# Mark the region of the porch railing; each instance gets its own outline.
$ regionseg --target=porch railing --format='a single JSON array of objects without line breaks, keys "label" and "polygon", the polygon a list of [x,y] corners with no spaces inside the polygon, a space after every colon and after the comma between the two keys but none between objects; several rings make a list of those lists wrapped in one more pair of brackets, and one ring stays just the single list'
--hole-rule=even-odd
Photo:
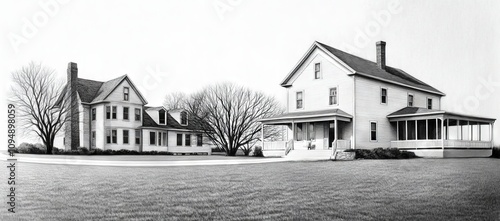
[{"label": "porch railing", "polygon": [[332,156],[335,157],[337,150],[343,150],[350,149],[351,145],[350,144],[350,140],[339,140],[335,139],[332,144]]},{"label": "porch railing", "polygon": [[[403,141],[391,141],[391,147],[396,148],[407,148],[411,149],[428,148],[443,148],[443,140],[405,140]],[[444,147],[465,148],[491,148],[492,146],[491,141],[478,141],[456,140],[444,140]]]},{"label": "porch railing", "polygon": [[292,149],[293,151],[294,145],[294,144],[293,140],[289,140],[285,145],[286,145],[285,150],[285,155],[289,155],[288,154]]},{"label": "porch railing", "polygon": [[282,150],[286,149],[286,141],[273,141],[269,142],[263,142],[263,150]]}]

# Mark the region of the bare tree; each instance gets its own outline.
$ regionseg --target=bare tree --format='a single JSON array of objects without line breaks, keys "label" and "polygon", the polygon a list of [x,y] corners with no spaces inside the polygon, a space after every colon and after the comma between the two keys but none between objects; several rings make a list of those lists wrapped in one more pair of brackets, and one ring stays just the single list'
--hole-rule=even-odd
[{"label": "bare tree", "polygon": [[224,83],[207,87],[199,92],[192,95],[186,108],[196,123],[210,140],[223,149],[228,156],[234,156],[238,149],[247,145],[252,145],[259,140],[261,133],[261,123],[257,121],[262,118],[267,118],[282,113],[282,109],[279,104],[273,97],[269,97],[259,92],[254,92],[249,89],[229,83]]},{"label": "bare tree", "polygon": [[188,97],[185,93],[179,92],[174,92],[170,94],[165,95],[164,104],[163,106],[169,110],[176,109],[185,109],[186,106],[188,101]]},{"label": "bare tree", "polygon": [[43,65],[32,62],[18,70],[12,72],[13,84],[11,88],[13,95],[13,102],[15,103],[18,114],[19,124],[21,128],[35,133],[42,141],[46,148],[46,153],[51,155],[54,145],[54,141],[57,134],[62,128],[65,122],[69,120],[69,99],[59,99],[60,104],[57,105],[59,96],[63,93],[63,82],[57,82],[55,77],[54,70],[41,66]]}]

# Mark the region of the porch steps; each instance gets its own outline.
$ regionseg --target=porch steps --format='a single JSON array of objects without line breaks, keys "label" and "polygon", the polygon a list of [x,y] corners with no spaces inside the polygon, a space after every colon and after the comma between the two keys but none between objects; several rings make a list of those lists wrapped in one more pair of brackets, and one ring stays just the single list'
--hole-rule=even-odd
[{"label": "porch steps", "polygon": [[310,150],[304,149],[306,150],[300,149],[294,149],[296,150],[292,150],[285,156],[287,159],[299,161],[304,160],[329,160],[331,156],[332,151],[330,150]]}]

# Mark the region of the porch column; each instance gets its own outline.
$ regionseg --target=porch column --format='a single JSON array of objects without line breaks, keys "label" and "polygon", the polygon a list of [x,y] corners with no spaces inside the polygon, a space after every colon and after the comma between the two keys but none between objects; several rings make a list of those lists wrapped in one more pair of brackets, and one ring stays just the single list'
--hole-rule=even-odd
[{"label": "porch column", "polygon": [[[441,117],[441,137],[442,149],[444,152],[445,138],[445,137],[443,133],[444,133],[444,118],[445,120],[444,116],[442,119]],[[436,122],[438,121],[436,118]],[[437,131],[437,128],[436,129]]]},{"label": "porch column", "polygon": [[477,122],[478,132],[478,141],[481,141],[481,123],[479,122]]},{"label": "porch column", "polygon": [[292,122],[292,142],[296,141],[295,140],[295,124],[293,120]]},{"label": "porch column", "polygon": [[338,121],[336,116],[334,121],[335,125],[334,124],[335,131],[335,139],[337,145],[338,141],[337,143],[338,137]]},{"label": "porch column", "polygon": [[[439,133],[438,129],[439,125],[438,124],[438,120],[441,118],[436,118],[436,123],[435,125],[436,131],[435,135],[436,141],[439,137]],[[441,138],[443,138],[443,133],[444,133],[442,129],[441,131]]]},{"label": "porch column", "polygon": [[396,121],[397,135],[396,141],[397,140],[399,140],[399,121]]},{"label": "porch column", "polygon": [[405,139],[406,141],[409,140],[408,137],[408,122],[409,121],[405,120],[405,128],[406,126],[405,131]]},{"label": "porch column", "polygon": [[426,124],[425,136],[425,140],[428,140],[428,125],[429,127],[428,123],[428,119],[425,120]]},{"label": "porch column", "polygon": [[472,141],[473,141],[473,128],[470,121],[467,121],[467,125],[469,132],[469,140]]},{"label": "porch column", "polygon": [[493,122],[491,123],[490,124],[490,136],[491,148],[493,148],[494,142],[493,132],[494,128],[494,122]]},{"label": "porch column", "polygon": [[415,140],[418,140],[418,121],[417,120],[413,120],[415,121]]},{"label": "porch column", "polygon": [[446,122],[447,122],[446,129],[446,139],[449,140],[449,119],[447,119]]}]

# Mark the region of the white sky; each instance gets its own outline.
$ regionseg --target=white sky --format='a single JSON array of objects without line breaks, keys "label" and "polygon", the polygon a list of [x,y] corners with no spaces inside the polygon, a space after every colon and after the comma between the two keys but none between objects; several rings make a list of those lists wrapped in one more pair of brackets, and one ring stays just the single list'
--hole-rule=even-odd
[{"label": "white sky", "polygon": [[[444,110],[489,117],[500,119],[500,43],[497,39],[500,35],[500,1],[376,1],[348,1],[316,0],[307,1],[277,0],[238,0],[146,1],[85,1],[73,0],[62,2],[51,0],[27,1],[7,0],[0,8],[1,33],[0,70],[4,73],[3,96],[7,95],[10,73],[33,60],[55,69],[60,77],[66,79],[67,62],[78,62],[79,77],[105,81],[127,73],[152,105],[161,105],[165,94],[176,91],[191,92],[211,83],[226,81],[235,82],[266,93],[284,101],[284,89],[278,85],[315,40],[375,61],[375,42],[380,40],[387,41],[387,64],[402,69],[447,94],[442,101]],[[500,122],[496,122],[496,142],[500,140]],[[58,6],[45,9],[42,5],[53,2]],[[6,99],[1,99],[2,105],[6,114]]]}]

